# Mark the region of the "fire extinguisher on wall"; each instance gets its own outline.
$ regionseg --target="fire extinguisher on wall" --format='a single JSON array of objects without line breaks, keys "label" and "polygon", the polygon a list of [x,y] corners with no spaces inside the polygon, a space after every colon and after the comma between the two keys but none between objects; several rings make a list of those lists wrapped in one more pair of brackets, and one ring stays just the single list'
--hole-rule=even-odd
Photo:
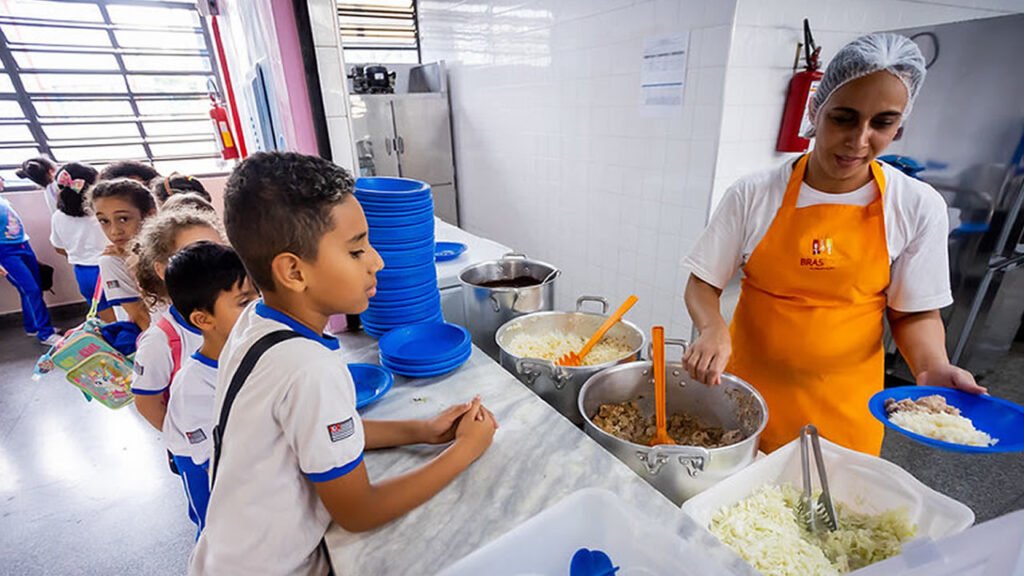
[{"label": "fire extinguisher on wall", "polygon": [[238,159],[240,156],[230,125],[228,117],[228,113],[221,100],[218,93],[211,88],[209,92],[211,103],[211,107],[209,115],[214,125],[214,129],[221,155],[224,160],[229,160]]},{"label": "fire extinguisher on wall", "polygon": [[804,45],[805,69],[794,74],[790,82],[781,126],[776,147],[777,152],[803,152],[808,149],[809,139],[801,137],[807,128],[806,111],[811,98],[816,91],[823,75],[820,69],[820,56],[821,48],[815,45],[810,29],[808,20],[804,18]]}]

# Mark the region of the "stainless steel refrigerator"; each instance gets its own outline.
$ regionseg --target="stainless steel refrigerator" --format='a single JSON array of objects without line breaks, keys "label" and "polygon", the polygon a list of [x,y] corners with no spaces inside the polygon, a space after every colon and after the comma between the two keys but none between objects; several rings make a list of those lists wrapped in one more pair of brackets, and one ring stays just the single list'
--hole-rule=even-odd
[{"label": "stainless steel refrigerator", "polygon": [[443,220],[458,226],[458,209],[448,96],[445,92],[400,94],[354,94],[350,96],[353,137],[356,146],[361,176],[398,176],[417,179],[431,184],[435,203],[435,214]]},{"label": "stainless steel refrigerator", "polygon": [[[933,185],[947,201],[950,215],[949,246],[954,305],[942,312],[947,328],[947,348],[953,362],[981,376],[1006,354],[1020,331],[1024,304],[1024,212],[1024,14],[896,31],[915,39],[928,61],[927,79],[905,127],[904,137],[886,152],[911,158],[924,168],[916,176]],[[892,373],[905,376],[908,370],[894,353],[889,366]]]}]

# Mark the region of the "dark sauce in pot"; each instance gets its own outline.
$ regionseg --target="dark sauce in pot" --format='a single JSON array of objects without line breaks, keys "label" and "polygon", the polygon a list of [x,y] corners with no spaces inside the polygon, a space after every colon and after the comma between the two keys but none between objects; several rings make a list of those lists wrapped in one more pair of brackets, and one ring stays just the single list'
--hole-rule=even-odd
[{"label": "dark sauce in pot", "polygon": [[477,286],[488,288],[522,288],[540,285],[542,281],[529,276],[520,276],[513,278],[492,280],[478,283]]}]

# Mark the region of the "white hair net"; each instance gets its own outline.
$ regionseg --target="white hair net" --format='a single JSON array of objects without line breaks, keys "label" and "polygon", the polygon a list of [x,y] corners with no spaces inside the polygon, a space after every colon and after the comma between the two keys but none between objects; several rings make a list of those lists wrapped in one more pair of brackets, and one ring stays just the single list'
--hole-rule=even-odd
[{"label": "white hair net", "polygon": [[887,71],[901,80],[908,90],[907,104],[903,112],[904,121],[909,115],[915,99],[923,83],[926,72],[926,62],[918,46],[906,36],[890,33],[876,33],[863,36],[844,46],[832,59],[826,68],[817,90],[808,105],[807,116],[810,126],[803,137],[814,137],[814,126],[817,113],[837,90],[847,83],[878,71]]}]

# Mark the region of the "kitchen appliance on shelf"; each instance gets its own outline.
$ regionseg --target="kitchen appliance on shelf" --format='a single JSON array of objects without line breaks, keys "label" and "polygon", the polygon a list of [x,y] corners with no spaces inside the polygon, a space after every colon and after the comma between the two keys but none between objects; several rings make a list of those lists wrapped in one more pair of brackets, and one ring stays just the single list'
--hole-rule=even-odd
[{"label": "kitchen appliance on shelf", "polygon": [[351,71],[348,77],[352,82],[352,94],[392,94],[395,90],[395,84],[397,76],[396,72],[390,71],[386,66],[374,65],[372,66],[354,66]]},{"label": "kitchen appliance on shelf", "polygon": [[[936,188],[948,204],[950,218],[949,251],[954,305],[942,311],[947,333],[947,349],[952,362],[981,376],[1006,355],[1018,334],[1024,312],[1024,162],[1024,72],[1018,58],[1024,51],[1024,14],[895,31],[913,39],[920,46],[928,64],[927,79],[906,124],[904,136],[888,152],[910,159],[923,168],[915,176]],[[890,343],[889,373],[912,381],[905,363]]]},{"label": "kitchen appliance on shelf", "polygon": [[[352,130],[359,163],[359,176],[398,176],[427,182],[433,189],[436,216],[451,224],[458,225],[458,212],[449,100],[446,85],[443,62],[412,67],[408,70],[400,69],[395,94],[351,94],[350,99]],[[408,90],[431,90],[424,92],[401,92],[402,87]]]}]

